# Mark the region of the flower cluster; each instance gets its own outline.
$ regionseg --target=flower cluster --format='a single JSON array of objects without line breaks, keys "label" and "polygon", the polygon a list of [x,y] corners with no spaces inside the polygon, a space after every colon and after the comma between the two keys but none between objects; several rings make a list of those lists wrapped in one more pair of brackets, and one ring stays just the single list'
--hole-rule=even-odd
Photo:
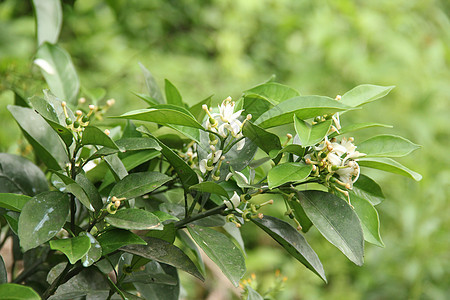
[{"label": "flower cluster", "polygon": [[67,126],[66,127],[74,132],[79,132],[83,131],[84,128],[89,125],[90,120],[91,116],[96,110],[96,106],[91,104],[90,106],[89,104],[89,111],[84,117],[82,111],[78,109],[75,113],[76,115],[76,119],[74,122],[69,116],[67,110],[67,105],[65,101],[64,100],[61,104],[61,105],[63,109],[66,120],[65,121]]}]

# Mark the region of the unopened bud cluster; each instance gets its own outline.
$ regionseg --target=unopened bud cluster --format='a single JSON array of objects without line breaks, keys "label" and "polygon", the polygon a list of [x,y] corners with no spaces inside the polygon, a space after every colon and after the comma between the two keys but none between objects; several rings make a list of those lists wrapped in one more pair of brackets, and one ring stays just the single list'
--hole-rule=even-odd
[{"label": "unopened bud cluster", "polygon": [[65,101],[64,100],[61,104],[62,107],[64,112],[65,118],[66,127],[72,131],[75,132],[80,132],[84,130],[84,128],[88,126],[92,115],[97,109],[95,105],[89,105],[89,111],[87,114],[83,115],[83,113],[80,109],[75,112],[76,118],[77,119],[73,120],[69,117],[67,110],[67,105]]},{"label": "unopened bud cluster", "polygon": [[125,200],[127,198],[117,198],[116,196],[112,196],[114,197],[111,197],[111,202],[109,202],[106,208],[107,212],[111,214],[115,214],[118,209],[121,205],[121,201]]}]

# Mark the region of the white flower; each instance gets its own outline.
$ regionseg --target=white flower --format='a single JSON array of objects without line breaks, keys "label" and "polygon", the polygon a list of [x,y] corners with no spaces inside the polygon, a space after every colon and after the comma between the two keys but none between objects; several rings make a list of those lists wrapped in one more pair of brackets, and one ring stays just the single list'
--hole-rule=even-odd
[{"label": "white flower", "polygon": [[229,209],[237,208],[240,203],[240,198],[238,194],[237,194],[235,190],[234,193],[232,197],[228,200],[224,200],[224,203],[227,207]]},{"label": "white flower", "polygon": [[[214,166],[214,165],[220,158],[222,154],[222,150],[219,150],[208,154],[207,158],[201,160],[199,164],[199,168],[200,170],[203,174],[207,172],[205,171],[209,171],[213,170]],[[208,166],[208,161],[209,161],[212,160],[211,162],[212,162],[211,166]]]},{"label": "white flower", "polygon": [[360,168],[357,162],[353,161],[349,161],[344,167],[337,170],[335,173],[339,175],[339,179],[345,184],[349,184],[351,190],[352,187],[353,189],[353,183],[356,182],[359,177],[360,173]]}]

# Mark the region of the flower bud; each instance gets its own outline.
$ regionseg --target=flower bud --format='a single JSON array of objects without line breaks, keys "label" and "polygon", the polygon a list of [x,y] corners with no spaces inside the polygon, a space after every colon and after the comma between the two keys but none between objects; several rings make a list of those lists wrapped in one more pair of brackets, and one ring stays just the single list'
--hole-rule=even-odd
[{"label": "flower bud", "polygon": [[66,118],[65,121],[67,125],[71,125],[72,123],[72,119],[70,118]]}]

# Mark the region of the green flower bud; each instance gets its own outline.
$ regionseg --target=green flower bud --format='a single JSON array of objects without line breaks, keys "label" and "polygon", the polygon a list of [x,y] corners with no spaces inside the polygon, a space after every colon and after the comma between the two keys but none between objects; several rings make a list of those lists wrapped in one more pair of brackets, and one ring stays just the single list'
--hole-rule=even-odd
[{"label": "green flower bud", "polygon": [[88,122],[90,119],[91,118],[87,116],[83,116],[82,121],[84,123]]},{"label": "green flower bud", "polygon": [[80,125],[79,121],[75,121],[73,124],[74,129],[75,128],[79,128],[80,126]]},{"label": "green flower bud", "polygon": [[65,121],[67,125],[71,125],[72,123],[71,117],[70,119],[69,117],[65,119]]}]

